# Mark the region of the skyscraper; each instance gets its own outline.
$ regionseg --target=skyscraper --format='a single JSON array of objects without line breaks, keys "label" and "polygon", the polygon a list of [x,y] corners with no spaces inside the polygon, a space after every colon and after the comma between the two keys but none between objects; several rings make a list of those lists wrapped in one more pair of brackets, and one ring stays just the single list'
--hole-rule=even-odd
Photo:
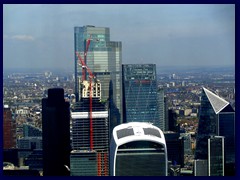
[{"label": "skyscraper", "polygon": [[111,139],[110,152],[110,174],[114,176],[167,176],[168,163],[167,152],[167,148],[164,135],[162,131],[157,127],[151,124],[142,122],[131,122],[119,125],[114,128]]},{"label": "skyscraper", "polygon": [[43,137],[42,135],[43,143],[43,176],[66,176],[71,175],[67,168],[70,166],[70,107],[69,102],[65,102],[64,97],[64,90],[60,88],[55,88],[51,89],[48,89],[48,98],[42,98],[42,129]]},{"label": "skyscraper", "polygon": [[159,112],[158,105],[157,85],[156,72],[156,64],[122,64],[123,78],[123,106],[124,122],[149,122],[160,128]]},{"label": "skyscraper", "polygon": [[235,113],[229,102],[218,96],[205,88],[204,87],[202,91],[201,102],[200,113],[196,143],[195,159],[208,159],[208,138],[211,136],[225,136],[224,143],[225,155],[225,175],[233,175],[232,172],[226,172],[230,169],[235,169]]},{"label": "skyscraper", "polygon": [[[102,87],[101,91],[102,97],[102,101],[106,101],[109,100],[111,117],[111,123],[115,123],[111,126],[114,126],[121,123],[122,115],[122,86],[121,82],[122,74],[121,66],[122,60],[122,46],[121,42],[110,41],[110,29],[106,27],[97,27],[87,25],[89,26],[77,27],[74,28],[74,53],[79,52],[82,57],[86,49],[86,40],[91,38],[90,45],[88,51],[86,60],[86,64],[91,70],[96,77],[100,80]],[[78,62],[78,58],[75,54],[75,92],[77,100],[81,98],[79,94],[80,87],[81,83],[82,68]]]},{"label": "skyscraper", "polygon": [[15,121],[12,117],[12,113],[11,109],[7,106],[4,107],[3,118],[3,148],[5,149],[16,148],[16,126]]},{"label": "skyscraper", "polygon": [[[71,113],[72,121],[72,147],[73,151],[71,153],[71,176],[81,175],[94,176],[92,175],[105,176],[109,175],[109,165],[108,161],[109,155],[109,120],[108,111],[106,103],[101,101],[101,83],[98,81],[93,84],[92,110],[90,113],[89,83],[86,81],[84,81],[81,90],[81,100],[75,104],[73,108]],[[90,126],[90,117],[92,117],[92,123]],[[80,172],[84,170],[86,172]]]}]

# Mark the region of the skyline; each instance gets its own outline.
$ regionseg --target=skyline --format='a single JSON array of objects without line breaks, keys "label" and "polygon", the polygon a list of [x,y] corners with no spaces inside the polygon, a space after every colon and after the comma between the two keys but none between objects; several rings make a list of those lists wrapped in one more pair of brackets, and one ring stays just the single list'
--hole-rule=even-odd
[{"label": "skyline", "polygon": [[151,63],[160,66],[211,66],[215,65],[220,66],[235,66],[235,4],[177,4],[133,5],[109,5],[97,4],[99,5],[85,4],[81,5],[63,4],[46,5],[41,4],[23,5],[15,5],[3,4],[3,70],[11,67],[18,68],[59,68],[74,69],[74,26],[93,25],[97,27],[110,27],[111,41],[121,41],[123,49],[122,54],[122,64]]}]

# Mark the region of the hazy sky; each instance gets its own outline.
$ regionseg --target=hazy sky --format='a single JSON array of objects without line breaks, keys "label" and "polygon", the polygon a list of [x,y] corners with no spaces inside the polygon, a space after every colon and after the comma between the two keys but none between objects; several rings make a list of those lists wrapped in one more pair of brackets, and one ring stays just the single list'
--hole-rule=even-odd
[{"label": "hazy sky", "polygon": [[74,5],[47,4],[17,5],[5,4],[3,7],[3,68],[15,67],[18,68],[24,67],[28,68],[39,67],[39,68],[50,67],[74,69],[74,26],[94,25],[100,27],[109,27],[111,41],[121,41],[123,46],[122,55],[122,63],[154,63],[160,66],[192,66],[235,65],[235,4],[196,4],[190,5],[186,4],[170,5],[165,4],[143,5],[132,5],[128,4],[116,5],[109,5],[103,4],[95,5],[91,4],[87,5],[78,4]]}]

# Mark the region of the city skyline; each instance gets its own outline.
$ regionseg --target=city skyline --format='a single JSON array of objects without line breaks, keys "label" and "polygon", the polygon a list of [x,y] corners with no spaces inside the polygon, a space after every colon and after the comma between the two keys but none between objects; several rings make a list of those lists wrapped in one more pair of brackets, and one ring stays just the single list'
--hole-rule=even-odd
[{"label": "city skyline", "polygon": [[29,5],[14,5],[4,4],[3,9],[3,70],[14,66],[16,68],[65,68],[70,70],[74,70],[74,49],[73,45],[74,39],[73,34],[74,26],[94,25],[100,27],[110,27],[111,41],[122,41],[123,53],[122,63],[140,64],[151,63],[163,66],[212,66],[217,64],[219,66],[235,66],[235,4],[184,4],[172,5],[168,4],[142,5],[123,5],[100,5],[81,4],[73,5],[67,4],[43,5],[39,4]]}]

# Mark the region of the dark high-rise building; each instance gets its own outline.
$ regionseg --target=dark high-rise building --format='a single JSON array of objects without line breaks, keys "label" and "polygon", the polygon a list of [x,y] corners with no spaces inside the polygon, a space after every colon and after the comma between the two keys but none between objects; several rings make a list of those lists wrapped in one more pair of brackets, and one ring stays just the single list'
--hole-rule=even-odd
[{"label": "dark high-rise building", "polygon": [[177,116],[176,111],[175,113],[173,109],[169,109],[168,112],[168,121],[169,129],[167,130],[177,132],[178,131],[177,128]]},{"label": "dark high-rise building", "polygon": [[160,128],[159,112],[158,103],[157,85],[156,72],[156,64],[126,64],[122,66],[123,78],[123,106],[124,122],[148,122]]},{"label": "dark high-rise building", "polygon": [[110,174],[113,176],[167,176],[168,167],[167,148],[164,135],[162,131],[157,127],[151,124],[142,122],[132,122],[119,125],[114,128],[111,139],[110,152]]},{"label": "dark high-rise building", "polygon": [[71,174],[66,167],[70,167],[70,107],[69,102],[65,102],[64,97],[64,90],[60,88],[55,88],[51,89],[48,89],[48,98],[42,99],[42,122],[43,138],[42,136],[43,142],[43,176],[66,176]]},{"label": "dark high-rise building", "polygon": [[[234,175],[235,163],[235,113],[233,109],[229,103],[220,97],[205,88],[204,87],[202,91],[200,112],[196,144],[195,159],[208,159],[208,138],[211,136],[224,136],[225,164],[225,175]],[[234,171],[229,172],[230,169]]]},{"label": "dark high-rise building", "polygon": [[211,176],[224,176],[224,137],[220,136],[213,136],[208,139],[208,175]]},{"label": "dark high-rise building", "polygon": [[16,147],[16,124],[13,118],[12,117],[12,112],[10,108],[8,107],[4,107],[3,118],[3,149],[17,148]]},{"label": "dark high-rise building", "polygon": [[179,133],[169,131],[165,131],[164,134],[167,148],[168,152],[168,161],[170,161],[174,164],[181,165],[182,168],[184,165],[184,140],[180,135]]},{"label": "dark high-rise building", "polygon": [[[110,41],[110,29],[106,27],[97,27],[87,25],[89,26],[78,27],[74,27],[74,37],[75,71],[75,91],[77,102],[81,97],[80,93],[82,76],[82,68],[79,64],[78,58],[75,53],[79,52],[84,60],[84,53],[86,49],[86,40],[91,38],[90,45],[89,47],[85,64],[90,68],[93,73],[100,81],[102,86],[101,91],[102,96],[101,98],[103,102],[109,100],[110,104],[111,122],[114,126],[122,122],[121,118],[122,114],[122,83],[121,85],[122,71],[121,67],[122,61],[122,43],[120,42]],[[86,77],[88,78],[88,74]]]}]

